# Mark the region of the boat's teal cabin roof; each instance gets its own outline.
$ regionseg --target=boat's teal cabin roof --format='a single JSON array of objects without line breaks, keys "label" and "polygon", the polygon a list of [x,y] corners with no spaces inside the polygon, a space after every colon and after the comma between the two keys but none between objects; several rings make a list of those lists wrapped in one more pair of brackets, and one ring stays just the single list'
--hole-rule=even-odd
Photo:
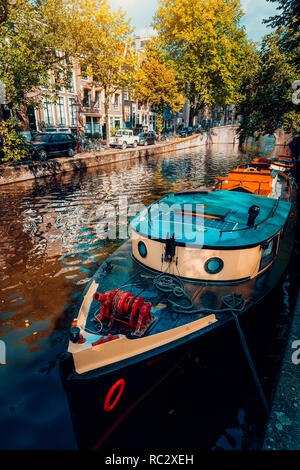
[{"label": "boat's teal cabin roof", "polygon": [[[151,239],[164,240],[174,237],[176,243],[191,246],[202,246],[214,248],[225,248],[248,247],[257,245],[277,234],[286,223],[292,205],[288,202],[247,193],[228,191],[213,191],[208,192],[194,191],[171,194],[149,206],[133,218],[130,225],[137,232]],[[259,212],[252,227],[248,227],[249,209],[253,206],[259,206]]]}]

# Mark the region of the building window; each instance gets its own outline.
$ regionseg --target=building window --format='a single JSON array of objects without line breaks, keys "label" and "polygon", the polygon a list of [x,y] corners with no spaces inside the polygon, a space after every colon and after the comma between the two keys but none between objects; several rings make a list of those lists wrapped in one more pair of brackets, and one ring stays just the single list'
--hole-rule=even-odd
[{"label": "building window", "polygon": [[85,132],[91,134],[92,132],[92,125],[91,118],[90,116],[86,116],[85,128]]},{"label": "building window", "polygon": [[115,94],[114,99],[114,109],[119,109],[119,99],[120,95],[119,94]]},{"label": "building window", "polygon": [[114,127],[116,128],[120,128],[120,120],[115,120],[114,123]]},{"label": "building window", "polygon": [[76,99],[74,98],[69,98],[69,106],[70,124],[71,126],[75,126],[77,122],[77,106]]},{"label": "building window", "polygon": [[74,85],[73,74],[71,71],[70,74],[69,72],[67,78],[68,86],[68,90],[70,93],[74,93],[75,91]]},{"label": "building window", "polygon": [[85,132],[89,134],[93,134],[98,133],[96,134],[101,134],[100,123],[100,119],[101,118],[97,117],[86,116],[85,131]]},{"label": "building window", "polygon": [[130,108],[129,106],[125,106],[124,109],[124,118],[125,122],[129,122],[130,120]]},{"label": "building window", "polygon": [[62,89],[62,83],[61,74],[59,72],[55,71],[54,74],[55,88],[58,92],[59,91]]},{"label": "building window", "polygon": [[124,91],[123,94],[124,100],[129,100],[129,96],[128,91]]},{"label": "building window", "polygon": [[58,120],[58,124],[61,125],[65,125],[66,123],[65,106],[64,99],[61,97],[59,97],[56,104],[57,110]]},{"label": "building window", "polygon": [[44,120],[46,125],[53,125],[54,123],[53,111],[53,107],[52,104],[47,101],[44,101],[43,107],[44,113]]},{"label": "building window", "polygon": [[67,65],[72,65],[72,59],[69,54],[70,53],[66,53],[65,56],[65,60]]},{"label": "building window", "polygon": [[101,93],[100,91],[96,91],[95,94],[95,101],[94,108],[99,109],[100,107],[101,97]]},{"label": "building window", "polygon": [[97,134],[101,134],[100,123],[100,118],[98,117],[93,117],[92,121],[93,127],[93,129],[92,130],[94,134],[97,133]]},{"label": "building window", "polygon": [[83,91],[83,107],[88,108],[90,108],[91,97],[91,93],[90,90],[85,88]]},{"label": "building window", "polygon": [[81,79],[84,80],[88,80],[87,66],[81,66]]}]

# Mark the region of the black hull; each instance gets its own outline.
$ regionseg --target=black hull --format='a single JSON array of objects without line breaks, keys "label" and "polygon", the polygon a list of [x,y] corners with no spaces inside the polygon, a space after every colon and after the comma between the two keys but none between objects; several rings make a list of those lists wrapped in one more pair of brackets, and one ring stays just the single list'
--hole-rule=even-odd
[{"label": "black hull", "polygon": [[[132,412],[142,411],[143,402],[157,391],[156,397],[160,397],[160,391],[164,384],[176,382],[181,369],[189,369],[190,377],[187,384],[185,377],[180,375],[179,379],[185,381],[186,386],[180,385],[184,392],[183,400],[187,403],[190,398],[194,397],[193,403],[196,404],[202,393],[207,401],[207,405],[200,404],[200,412],[195,405],[195,412],[202,416],[201,407],[205,407],[214,402],[214,395],[218,397],[219,391],[211,392],[210,388],[211,384],[206,381],[212,379],[214,372],[207,373],[207,360],[212,369],[219,365],[218,354],[226,363],[227,371],[225,377],[226,382],[230,380],[229,375],[234,379],[239,370],[247,370],[241,388],[245,391],[250,387],[255,395],[257,394],[235,326],[234,322],[230,320],[220,328],[211,330],[209,334],[204,335],[199,342],[199,337],[178,347],[165,352],[152,359],[147,359],[103,375],[96,373],[82,376],[75,374],[71,355],[67,357],[61,362],[61,377],[67,396],[76,437],[79,449],[93,450],[114,449],[114,440],[116,433],[120,438],[119,444],[122,449],[122,432],[127,433],[126,422]],[[252,309],[245,312],[240,322],[248,343],[254,361],[257,365],[267,343],[266,337],[275,333],[275,324],[270,327],[273,317],[273,311],[278,308],[278,294],[275,299],[273,291]],[[109,412],[104,411],[104,403],[108,392],[113,384],[122,378],[125,382],[124,391],[119,401],[113,410]],[[147,435],[148,423],[141,416],[138,434]],[[258,413],[264,416],[264,411],[257,395]],[[177,388],[170,388],[170,397],[177,392]],[[124,448],[136,449],[134,439],[132,445]],[[174,448],[180,448],[180,438],[178,443],[174,443]],[[194,364],[194,358],[200,359],[200,363]],[[193,387],[192,394],[187,387]],[[240,390],[232,392],[238,395]],[[235,400],[230,393],[230,399]],[[142,448],[140,442],[137,448]]]}]

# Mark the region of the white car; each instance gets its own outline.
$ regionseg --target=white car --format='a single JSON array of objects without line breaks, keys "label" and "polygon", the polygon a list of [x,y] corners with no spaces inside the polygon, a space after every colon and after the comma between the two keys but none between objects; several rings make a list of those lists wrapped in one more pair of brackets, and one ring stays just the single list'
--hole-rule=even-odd
[{"label": "white car", "polygon": [[111,148],[119,147],[123,149],[126,149],[129,145],[134,147],[135,148],[137,147],[138,143],[138,137],[133,135],[133,131],[131,130],[118,130],[116,134],[109,139],[109,144]]}]

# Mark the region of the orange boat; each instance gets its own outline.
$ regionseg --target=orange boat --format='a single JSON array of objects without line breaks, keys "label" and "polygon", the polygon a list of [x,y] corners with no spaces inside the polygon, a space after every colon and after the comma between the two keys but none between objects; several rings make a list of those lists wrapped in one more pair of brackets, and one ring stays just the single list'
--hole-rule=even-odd
[{"label": "orange boat", "polygon": [[253,166],[246,168],[236,168],[230,171],[226,177],[216,177],[217,182],[216,189],[220,190],[224,190],[246,192],[267,197],[276,197],[277,189],[278,173],[269,168],[270,162],[265,159],[267,161],[253,162]]},{"label": "orange boat", "polygon": [[275,170],[279,170],[283,171],[292,170],[295,164],[294,159],[290,157],[284,156],[276,156],[278,157],[271,158],[271,168]]}]

